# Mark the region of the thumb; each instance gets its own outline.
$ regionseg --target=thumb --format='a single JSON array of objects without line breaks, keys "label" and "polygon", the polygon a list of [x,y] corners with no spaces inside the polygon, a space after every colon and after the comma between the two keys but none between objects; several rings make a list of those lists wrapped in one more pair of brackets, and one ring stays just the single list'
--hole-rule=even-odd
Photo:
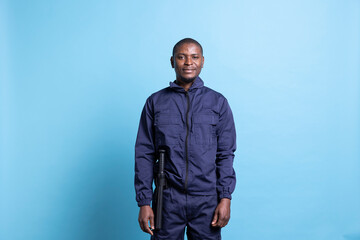
[{"label": "thumb", "polygon": [[154,222],[154,215],[151,215],[149,219],[150,221],[150,225],[151,229],[155,229]]},{"label": "thumb", "polygon": [[218,219],[218,211],[216,208],[212,222],[213,225],[216,224],[216,223]]}]

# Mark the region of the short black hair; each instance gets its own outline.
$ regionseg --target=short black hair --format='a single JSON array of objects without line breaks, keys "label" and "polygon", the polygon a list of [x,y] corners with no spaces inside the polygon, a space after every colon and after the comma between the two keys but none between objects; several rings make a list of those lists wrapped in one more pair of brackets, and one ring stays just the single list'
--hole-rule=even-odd
[{"label": "short black hair", "polygon": [[172,55],[173,57],[175,53],[176,52],[178,47],[179,47],[183,44],[187,43],[191,43],[195,44],[199,46],[201,50],[201,54],[203,55],[203,49],[200,43],[197,41],[191,38],[185,38],[181,40],[174,45]]}]

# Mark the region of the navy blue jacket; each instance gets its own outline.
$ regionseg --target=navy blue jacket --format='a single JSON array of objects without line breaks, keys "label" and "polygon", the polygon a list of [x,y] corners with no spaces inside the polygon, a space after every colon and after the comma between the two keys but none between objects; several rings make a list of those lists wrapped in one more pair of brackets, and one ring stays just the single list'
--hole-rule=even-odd
[{"label": "navy blue jacket", "polygon": [[156,153],[160,147],[166,146],[168,150],[168,157],[165,164],[165,171],[167,179],[170,185],[190,194],[199,195],[207,195],[218,194],[219,198],[230,198],[236,184],[235,172],[233,168],[233,160],[236,147],[236,135],[232,112],[225,97],[219,93],[205,86],[202,80],[198,77],[187,92],[174,82],[170,82],[170,86],[153,94],[148,98],[142,111],[135,148],[135,181],[136,199],[139,206],[150,204],[153,194],[152,186],[154,175],[153,169],[156,158]]}]

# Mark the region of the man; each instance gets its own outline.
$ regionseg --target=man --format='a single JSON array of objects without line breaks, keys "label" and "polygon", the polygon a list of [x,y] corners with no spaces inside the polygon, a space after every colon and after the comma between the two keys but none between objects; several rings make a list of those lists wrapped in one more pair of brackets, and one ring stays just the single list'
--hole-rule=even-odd
[{"label": "man", "polygon": [[[170,86],[153,94],[148,98],[142,111],[135,148],[135,179],[136,199],[140,208],[139,215],[139,223],[142,230],[152,235],[152,239],[176,240],[184,238],[185,226],[187,230],[188,240],[199,239],[221,239],[220,229],[228,224],[230,216],[230,209],[231,195],[234,190],[236,181],[233,166],[233,161],[236,144],[235,128],[232,113],[227,101],[220,93],[204,86],[203,82],[199,75],[204,64],[203,49],[198,42],[190,38],[185,38],[177,43],[173,49],[173,54],[170,60],[176,74],[176,81],[170,82]],[[154,230],[154,212],[150,206],[153,196],[152,182],[155,175],[153,171],[159,148],[167,148],[165,167],[167,186],[163,193],[163,218],[161,230]]]}]

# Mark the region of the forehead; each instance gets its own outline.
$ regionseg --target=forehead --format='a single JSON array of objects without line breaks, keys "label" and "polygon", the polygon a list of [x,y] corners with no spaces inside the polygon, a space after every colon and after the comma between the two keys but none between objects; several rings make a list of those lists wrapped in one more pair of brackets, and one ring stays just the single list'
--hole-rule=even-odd
[{"label": "forehead", "polygon": [[175,54],[197,54],[201,55],[201,47],[194,43],[184,43],[180,45],[175,49]]}]

